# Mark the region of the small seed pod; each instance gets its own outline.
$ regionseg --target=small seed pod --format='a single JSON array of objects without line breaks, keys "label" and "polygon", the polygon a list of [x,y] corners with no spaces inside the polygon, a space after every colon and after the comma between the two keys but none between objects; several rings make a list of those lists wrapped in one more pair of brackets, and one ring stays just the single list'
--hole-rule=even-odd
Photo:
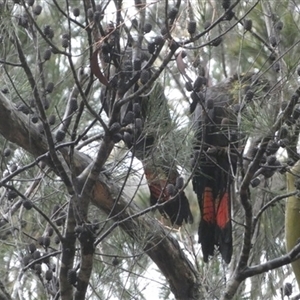
[{"label": "small seed pod", "polygon": [[250,182],[252,187],[254,188],[258,186],[259,185],[261,181],[259,177],[257,177],[253,179],[252,178],[251,182]]},{"label": "small seed pod", "polygon": [[210,100],[209,98],[206,102],[206,105],[207,109],[213,109],[214,107],[214,100],[210,98]]},{"label": "small seed pod", "polygon": [[125,125],[125,126],[129,124],[134,122],[134,117],[135,119],[134,113],[132,111],[128,111],[125,116],[123,120],[123,125]]},{"label": "small seed pod", "polygon": [[225,14],[223,19],[227,21],[228,21],[232,20],[235,15],[234,11],[230,10],[227,10]]},{"label": "small seed pod", "polygon": [[40,169],[44,169],[46,166],[46,162],[43,160],[39,162],[38,165],[40,168]]},{"label": "small seed pod", "polygon": [[150,77],[150,72],[147,70],[142,70],[141,74],[140,75],[140,82],[143,84],[145,84],[149,81]]},{"label": "small seed pod", "polygon": [[265,168],[262,168],[261,174],[267,179],[272,177],[275,173],[276,170],[272,168],[273,169],[269,168],[263,167]]},{"label": "small seed pod", "polygon": [[133,112],[135,117],[139,117],[141,113],[141,105],[138,103],[134,103],[133,106]]},{"label": "small seed pod", "polygon": [[55,135],[56,142],[60,142],[64,140],[65,139],[65,135],[66,135],[64,131],[59,129],[59,131],[58,129]]},{"label": "small seed pod", "polygon": [[250,89],[248,90],[247,91],[245,95],[245,99],[247,103],[248,102],[252,100],[254,96],[254,92]]},{"label": "small seed pod", "polygon": [[275,26],[275,28],[279,31],[281,31],[283,28],[283,22],[282,21],[278,21]]},{"label": "small seed pod", "polygon": [[43,236],[43,245],[46,249],[47,248],[50,246],[50,237],[49,236],[45,236],[44,238]]},{"label": "small seed pod", "polygon": [[300,108],[298,107],[296,107],[293,112],[292,115],[292,117],[295,121],[296,120],[300,117]]},{"label": "small seed pod", "polygon": [[2,91],[1,92],[4,94],[8,94],[9,92],[8,88],[4,88],[0,90]]},{"label": "small seed pod", "polygon": [[190,105],[190,114],[191,114],[195,111],[198,101],[193,99],[192,97],[192,103]]},{"label": "small seed pod", "polygon": [[10,167],[10,171],[13,172],[15,172],[18,168],[19,167],[15,164],[12,164]]},{"label": "small seed pod", "polygon": [[275,62],[277,63],[274,63],[273,68],[276,73],[278,73],[280,70],[280,66],[279,62]]},{"label": "small seed pod", "polygon": [[54,242],[57,246],[60,242],[60,240],[59,236],[56,235],[54,238]]},{"label": "small seed pod", "polygon": [[266,154],[267,156],[276,154],[276,152],[277,152],[279,148],[279,144],[275,141],[269,141],[269,142],[266,149]]},{"label": "small seed pod", "polygon": [[28,198],[27,200],[25,200],[22,202],[23,206],[26,210],[30,210],[33,206],[32,201],[31,202]]},{"label": "small seed pod", "polygon": [[35,250],[33,254],[33,259],[35,260],[40,258],[41,256],[41,254],[39,250]]},{"label": "small seed pod", "polygon": [[222,6],[224,10],[226,10],[230,7],[231,1],[229,0],[222,0]]},{"label": "small seed pod", "polygon": [[222,41],[223,40],[221,36],[220,36],[216,38],[210,43],[211,46],[216,47],[220,45]]},{"label": "small seed pod", "polygon": [[156,50],[155,43],[154,42],[150,42],[149,44],[148,42],[148,51],[150,54],[154,54],[155,50]]},{"label": "small seed pod", "polygon": [[246,31],[250,31],[252,28],[252,20],[250,19],[245,19],[244,22],[244,28]]},{"label": "small seed pod", "polygon": [[139,131],[143,130],[142,129],[143,123],[141,118],[136,118],[135,121],[135,128]]},{"label": "small seed pod", "polygon": [[74,230],[76,235],[77,235],[81,234],[84,230],[84,227],[80,225],[78,225],[74,228],[76,229]]},{"label": "small seed pod", "polygon": [[114,143],[119,143],[122,139],[123,138],[122,134],[118,133],[116,134],[114,134],[112,138],[112,139]]},{"label": "small seed pod", "polygon": [[68,33],[63,33],[62,35],[62,39],[65,39],[70,40],[70,34]]},{"label": "small seed pod", "polygon": [[47,235],[50,237],[53,235],[54,231],[52,227],[49,227],[47,231]]},{"label": "small seed pod", "polygon": [[23,257],[22,262],[24,266],[27,266],[32,260],[32,256],[31,255],[27,255]]},{"label": "small seed pod", "polygon": [[43,101],[43,106],[45,110],[49,109],[50,105],[50,103],[48,99],[47,98],[43,99],[42,103]]},{"label": "small seed pod", "polygon": [[35,243],[31,243],[28,245],[28,249],[30,253],[34,253],[36,251],[36,247]]},{"label": "small seed pod", "polygon": [[154,40],[155,45],[160,46],[164,44],[164,38],[160,35],[158,36],[156,36]]},{"label": "small seed pod", "polygon": [[52,82],[48,82],[47,86],[46,87],[46,92],[51,93],[52,93],[52,92],[54,88],[54,83]]},{"label": "small seed pod", "polygon": [[54,125],[56,121],[56,116],[54,115],[50,115],[48,119],[49,126],[50,125]]},{"label": "small seed pod", "polygon": [[91,8],[90,7],[87,11],[87,14],[88,18],[93,19],[94,15],[93,9]]},{"label": "small seed pod", "polygon": [[[51,27],[49,30],[49,34],[46,36],[51,40],[54,36],[54,31]],[[56,53],[54,49],[52,47],[52,51],[51,49],[52,53],[56,54],[54,53]]]},{"label": "small seed pod", "polygon": [[120,262],[118,258],[116,257],[114,257],[114,259],[112,261],[113,266],[115,266],[119,265]]},{"label": "small seed pod", "polygon": [[277,40],[275,36],[271,36],[269,40],[271,45],[271,46],[275,48],[277,45]]},{"label": "small seed pod", "polygon": [[25,15],[21,16],[20,16],[18,20],[18,25],[25,28],[28,28],[28,17]]},{"label": "small seed pod", "polygon": [[272,52],[269,56],[270,57],[268,57],[271,62],[274,62],[277,58],[277,57],[276,53]]},{"label": "small seed pod", "polygon": [[199,92],[201,89],[204,83],[204,77],[200,76],[198,76],[194,82],[193,87],[196,92]]},{"label": "small seed pod", "polygon": [[56,221],[56,225],[59,226],[60,226],[64,225],[66,218],[66,216],[64,212],[61,212],[58,217]]},{"label": "small seed pod", "polygon": [[9,148],[5,148],[3,152],[3,154],[5,157],[9,157],[11,154],[11,149]]},{"label": "small seed pod", "polygon": [[77,17],[80,15],[80,9],[78,7],[74,7],[76,8],[73,8],[73,14],[76,18]]},{"label": "small seed pod", "polygon": [[18,197],[18,193],[17,192],[13,190],[9,190],[7,193],[7,196],[8,200],[12,200]]},{"label": "small seed pod", "polygon": [[36,0],[27,0],[27,4],[30,6],[33,6],[35,1]]},{"label": "small seed pod", "polygon": [[63,38],[61,44],[63,48],[68,48],[69,44],[69,40],[65,38]]},{"label": "small seed pod", "polygon": [[27,105],[23,103],[20,103],[20,105],[18,105],[17,110],[20,111],[26,115],[30,114],[31,111]]},{"label": "small seed pod", "polygon": [[44,51],[43,58],[46,62],[47,61],[51,58],[51,55],[52,53],[50,49],[47,49]]},{"label": "small seed pod", "polygon": [[133,139],[132,135],[130,133],[126,132],[124,132],[123,139],[125,143],[127,146],[131,147],[131,146]]},{"label": "small seed pod", "polygon": [[69,105],[70,103],[70,108],[72,112],[74,112],[78,109],[78,105],[77,100],[76,98],[71,98],[70,102]]},{"label": "small seed pod", "polygon": [[38,275],[42,273],[42,269],[41,264],[36,264],[34,265],[34,269],[36,273],[37,275],[38,273]]},{"label": "small seed pod", "polygon": [[31,118],[32,123],[36,124],[37,122],[38,124],[39,119],[37,115],[35,114],[33,114]]},{"label": "small seed pod", "polygon": [[51,26],[49,25],[45,25],[43,28],[43,32],[47,37],[49,35],[51,28]]},{"label": "small seed pod", "polygon": [[47,270],[45,274],[45,278],[47,281],[51,281],[53,277],[53,273],[52,270],[48,269],[50,270]]},{"label": "small seed pod", "polygon": [[191,34],[191,35],[195,33],[196,32],[196,28],[197,24],[195,20],[190,20],[188,24],[187,31],[188,29],[189,34]]},{"label": "small seed pod", "polygon": [[274,166],[275,165],[277,160],[276,156],[272,155],[273,156],[269,156],[267,159],[267,164],[270,166]]},{"label": "small seed pod", "polygon": [[42,246],[43,244],[43,237],[42,236],[37,238],[37,243]]},{"label": "small seed pod", "polygon": [[178,190],[182,189],[184,185],[184,181],[183,177],[177,177],[176,180],[176,185],[175,185]]},{"label": "small seed pod", "polygon": [[135,71],[139,71],[141,68],[141,59],[135,59],[133,62],[133,67]]},{"label": "small seed pod", "polygon": [[149,23],[145,23],[144,27],[143,31],[144,29],[144,33],[147,33],[151,32],[152,28],[152,25]]},{"label": "small seed pod", "polygon": [[119,122],[116,122],[112,124],[109,129],[110,133],[113,134],[119,133],[120,129],[121,131],[121,126]]},{"label": "small seed pod", "polygon": [[133,27],[134,28],[138,29],[138,20],[135,18],[131,20],[131,23]]},{"label": "small seed pod", "polygon": [[175,7],[173,7],[168,13],[168,19],[174,20],[176,17],[178,13],[178,9]]},{"label": "small seed pod", "polygon": [[97,4],[96,6],[95,4],[95,11],[97,11],[101,12],[102,11],[102,7],[101,4]]},{"label": "small seed pod", "polygon": [[52,216],[56,215],[60,208],[60,206],[56,204],[56,205],[53,206],[52,212]]},{"label": "small seed pod", "polygon": [[33,9],[33,13],[37,16],[41,14],[42,10],[42,6],[40,5],[36,5]]},{"label": "small seed pod", "polygon": [[300,66],[299,68],[298,66],[297,71],[298,76],[300,76]]},{"label": "small seed pod", "polygon": [[93,14],[93,18],[94,22],[98,23],[99,21],[100,23],[101,17],[101,12],[99,11],[95,11]]},{"label": "small seed pod", "polygon": [[44,253],[42,257],[43,257],[42,262],[48,265],[50,264],[50,256],[46,253]]},{"label": "small seed pod", "polygon": [[293,287],[291,283],[287,282],[286,284],[285,282],[284,289],[284,296],[288,296],[287,297],[291,296],[293,289]]},{"label": "small seed pod", "polygon": [[166,191],[168,195],[173,196],[176,194],[176,190],[174,185],[172,184],[168,184],[166,187]]}]

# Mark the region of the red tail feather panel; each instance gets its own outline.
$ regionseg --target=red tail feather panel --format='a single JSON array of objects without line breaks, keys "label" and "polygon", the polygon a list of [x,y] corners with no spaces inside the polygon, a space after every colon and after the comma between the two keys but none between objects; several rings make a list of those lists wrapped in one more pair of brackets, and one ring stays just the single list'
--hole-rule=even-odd
[{"label": "red tail feather panel", "polygon": [[208,187],[207,186],[204,190],[203,199],[203,204],[202,208],[203,210],[202,215],[203,221],[214,224],[215,222],[215,207],[214,200],[213,196],[212,189]]},{"label": "red tail feather panel", "polygon": [[227,192],[225,192],[221,199],[222,200],[216,201],[217,206],[216,209],[216,222],[217,226],[221,229],[224,229],[227,224],[231,221],[230,218],[230,209],[231,205],[230,204],[230,200],[229,193]]}]

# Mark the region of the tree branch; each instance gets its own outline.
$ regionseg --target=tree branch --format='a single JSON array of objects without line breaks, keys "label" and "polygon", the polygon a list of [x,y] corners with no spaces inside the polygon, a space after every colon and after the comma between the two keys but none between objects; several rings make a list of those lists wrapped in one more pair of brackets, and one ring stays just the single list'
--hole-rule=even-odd
[{"label": "tree branch", "polygon": [[[197,272],[183,252],[178,242],[171,236],[167,234],[163,227],[149,215],[145,215],[138,218],[132,219],[129,218],[126,222],[120,222],[121,228],[130,236],[136,240],[154,262],[169,281],[171,290],[177,299],[199,299],[203,298],[199,289],[199,281],[197,277]],[[18,145],[35,157],[37,157],[48,152],[48,145],[44,137],[41,136],[36,128],[28,121],[28,117],[17,111],[4,95],[0,92],[0,134],[4,136],[9,141]],[[139,211],[139,208],[133,203],[126,209],[129,199],[124,192],[120,198],[120,189],[113,179],[102,173],[100,173],[91,194],[91,203],[107,214],[114,216],[118,215],[118,220],[122,220]],[[91,158],[84,154],[78,151],[74,151],[73,162],[75,171],[77,176],[91,163]],[[68,163],[69,158],[67,149],[61,149],[60,152]],[[46,160],[47,164],[51,167],[54,167],[50,160]],[[115,201],[118,197],[118,204],[114,206]]]}]

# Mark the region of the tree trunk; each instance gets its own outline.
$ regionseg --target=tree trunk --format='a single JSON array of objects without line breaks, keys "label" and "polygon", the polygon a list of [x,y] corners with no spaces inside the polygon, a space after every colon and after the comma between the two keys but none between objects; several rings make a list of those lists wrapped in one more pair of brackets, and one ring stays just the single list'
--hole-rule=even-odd
[{"label": "tree trunk", "polygon": [[[300,221],[299,223],[300,215],[300,199],[298,195],[295,195],[288,198],[286,203],[285,222],[285,231],[286,247],[288,252],[297,244],[299,243],[300,233]],[[287,191],[288,193],[292,192],[296,190],[295,183],[295,179],[299,180],[300,172],[300,160],[292,167],[291,172],[287,172]],[[293,261],[292,266],[293,270],[299,287],[300,289],[300,260],[298,260],[294,262]]]}]

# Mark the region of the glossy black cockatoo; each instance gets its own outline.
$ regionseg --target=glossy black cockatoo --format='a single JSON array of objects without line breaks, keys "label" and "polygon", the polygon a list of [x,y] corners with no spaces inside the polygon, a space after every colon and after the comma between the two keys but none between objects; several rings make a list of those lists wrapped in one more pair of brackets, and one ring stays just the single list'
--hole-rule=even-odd
[{"label": "glossy black cockatoo", "polygon": [[197,93],[194,92],[192,105],[194,108],[193,114],[196,137],[194,156],[192,160],[193,176],[193,188],[197,196],[200,210],[201,218],[198,232],[203,254],[204,261],[207,262],[209,256],[213,256],[215,248],[219,249],[223,259],[226,263],[230,262],[232,254],[232,236],[231,213],[231,199],[233,180],[236,172],[237,162],[237,120],[232,97],[228,91],[228,83],[208,88],[204,91]]},{"label": "glossy black cockatoo", "polygon": [[[143,167],[150,193],[150,204],[154,206],[157,202],[163,205],[158,209],[162,215],[171,221],[172,225],[181,226],[184,222],[189,223],[193,222],[193,218],[187,197],[182,189],[183,185],[180,175],[174,162],[174,157],[176,157],[176,149],[172,148],[168,143],[168,137],[174,128],[171,118],[167,101],[163,92],[163,88],[160,84],[156,84],[151,91],[151,95],[144,97],[138,97],[133,103],[129,103],[126,109],[123,120],[130,111],[134,111],[135,117],[141,120],[142,126],[138,129],[135,121],[131,123],[132,129],[131,138],[124,140],[128,148],[132,149],[132,154],[142,162]],[[141,108],[140,111],[136,109],[137,105]],[[169,144],[174,142],[172,139]]]}]

